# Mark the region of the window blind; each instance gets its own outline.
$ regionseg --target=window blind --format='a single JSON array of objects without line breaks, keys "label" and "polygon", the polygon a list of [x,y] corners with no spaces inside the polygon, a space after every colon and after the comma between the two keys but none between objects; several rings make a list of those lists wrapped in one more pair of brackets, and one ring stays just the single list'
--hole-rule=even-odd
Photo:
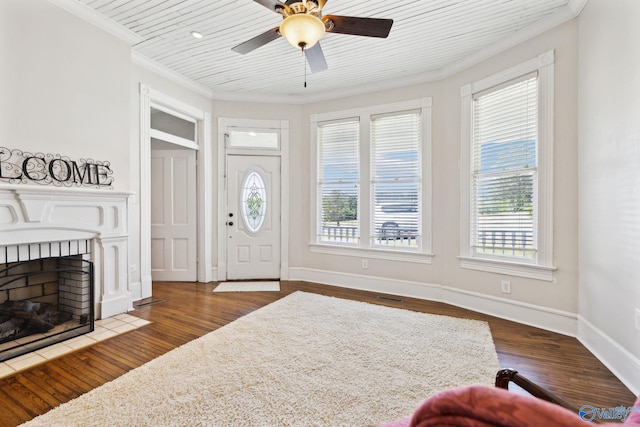
[{"label": "window blind", "polygon": [[318,132],[318,241],[340,243],[358,243],[360,236],[358,221],[359,191],[359,119],[347,119],[345,120],[319,123]]},{"label": "window blind", "polygon": [[421,161],[420,157],[421,135],[421,117],[420,110],[374,116],[371,117],[371,160],[372,222],[371,226],[372,236],[372,244],[377,245],[409,247],[420,247],[420,203]]},{"label": "window blind", "polygon": [[536,255],[535,240],[536,223],[537,175],[538,85],[536,75],[530,75],[504,86],[475,96],[473,106],[473,152],[471,238],[475,254],[488,254],[534,260]]}]

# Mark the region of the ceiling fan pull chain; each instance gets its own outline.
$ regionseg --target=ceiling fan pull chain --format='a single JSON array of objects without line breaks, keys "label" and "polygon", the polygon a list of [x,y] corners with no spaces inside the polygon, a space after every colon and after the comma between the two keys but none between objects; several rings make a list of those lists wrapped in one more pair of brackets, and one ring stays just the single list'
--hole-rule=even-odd
[{"label": "ceiling fan pull chain", "polygon": [[304,46],[302,46],[301,49],[303,59],[304,73],[304,88],[308,87],[307,86],[307,75],[306,56],[304,50]]}]

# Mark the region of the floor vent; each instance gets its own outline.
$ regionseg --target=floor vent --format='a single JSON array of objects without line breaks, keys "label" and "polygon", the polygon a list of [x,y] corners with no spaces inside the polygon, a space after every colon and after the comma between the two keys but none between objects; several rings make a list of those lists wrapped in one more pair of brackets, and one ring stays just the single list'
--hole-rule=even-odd
[{"label": "floor vent", "polygon": [[154,300],[150,299],[145,299],[134,303],[134,308],[138,308],[146,306],[153,305],[161,303],[163,303],[167,300],[162,299],[158,299]]},{"label": "floor vent", "polygon": [[385,296],[378,296],[377,299],[383,301],[398,303],[402,303],[404,302],[403,299],[397,297]]}]

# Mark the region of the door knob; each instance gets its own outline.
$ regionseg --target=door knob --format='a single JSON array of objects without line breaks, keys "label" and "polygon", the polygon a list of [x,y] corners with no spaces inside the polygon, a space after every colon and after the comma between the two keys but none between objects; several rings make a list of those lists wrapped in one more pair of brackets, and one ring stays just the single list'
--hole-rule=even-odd
[{"label": "door knob", "polygon": [[229,213],[228,215],[229,217],[233,217],[235,215],[233,213]]},{"label": "door knob", "polygon": [[233,226],[235,224],[231,221],[227,223],[229,226]]}]

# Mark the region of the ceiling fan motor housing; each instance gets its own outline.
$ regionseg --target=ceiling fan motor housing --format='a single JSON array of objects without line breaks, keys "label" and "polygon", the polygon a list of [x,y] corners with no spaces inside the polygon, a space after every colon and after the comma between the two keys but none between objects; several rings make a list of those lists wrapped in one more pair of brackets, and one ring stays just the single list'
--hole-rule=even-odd
[{"label": "ceiling fan motor housing", "polygon": [[305,2],[294,0],[289,0],[285,3],[289,8],[283,8],[281,12],[285,18],[291,15],[296,14],[300,14],[305,13],[313,15],[321,18],[321,11],[318,6],[316,2],[310,0]]}]

